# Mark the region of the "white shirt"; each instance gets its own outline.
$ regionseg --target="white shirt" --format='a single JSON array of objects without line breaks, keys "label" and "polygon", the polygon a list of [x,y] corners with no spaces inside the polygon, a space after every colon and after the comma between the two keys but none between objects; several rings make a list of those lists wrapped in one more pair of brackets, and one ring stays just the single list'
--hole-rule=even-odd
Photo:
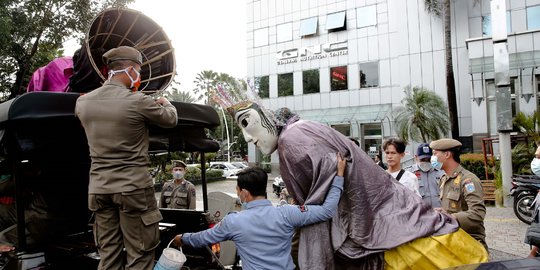
[{"label": "white shirt", "polygon": [[[421,197],[419,190],[419,183],[418,179],[414,173],[405,170],[399,181],[402,184],[408,188],[416,194]],[[400,171],[398,171],[390,173],[393,177],[397,179],[397,177]]]}]

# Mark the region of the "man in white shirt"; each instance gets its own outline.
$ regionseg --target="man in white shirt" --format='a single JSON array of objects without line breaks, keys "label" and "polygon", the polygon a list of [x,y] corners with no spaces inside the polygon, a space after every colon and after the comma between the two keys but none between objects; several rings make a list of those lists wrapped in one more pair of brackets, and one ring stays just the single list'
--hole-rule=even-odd
[{"label": "man in white shirt", "polygon": [[405,170],[401,168],[401,159],[404,158],[406,145],[402,139],[396,137],[392,137],[384,141],[382,146],[385,153],[385,157],[387,162],[388,169],[386,171],[389,173],[401,183],[412,191],[419,196],[421,196],[419,192],[419,183],[418,179],[414,173]]}]

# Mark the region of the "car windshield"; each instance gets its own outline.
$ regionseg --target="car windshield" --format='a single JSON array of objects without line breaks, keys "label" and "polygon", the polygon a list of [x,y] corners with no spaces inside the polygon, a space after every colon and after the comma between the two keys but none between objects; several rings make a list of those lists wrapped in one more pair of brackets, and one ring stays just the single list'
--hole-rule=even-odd
[{"label": "car windshield", "polygon": [[247,167],[246,165],[240,162],[233,162],[235,163],[231,163],[236,167],[242,169]]}]

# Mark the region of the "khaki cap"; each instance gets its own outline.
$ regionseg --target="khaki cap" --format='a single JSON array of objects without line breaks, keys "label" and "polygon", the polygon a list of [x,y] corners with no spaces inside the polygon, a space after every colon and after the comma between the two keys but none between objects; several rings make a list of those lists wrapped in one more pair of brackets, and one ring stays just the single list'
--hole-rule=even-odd
[{"label": "khaki cap", "polygon": [[103,59],[106,64],[110,64],[112,62],[120,60],[130,60],[140,65],[142,64],[142,56],[140,52],[136,49],[132,47],[126,46],[119,46],[121,47],[114,48],[108,51],[104,54],[103,55]]},{"label": "khaki cap", "polygon": [[454,139],[444,138],[446,139],[435,140],[437,141],[432,141],[429,146],[433,149],[442,151],[447,150],[458,147],[462,147],[462,143]]},{"label": "khaki cap", "polygon": [[173,169],[175,167],[181,167],[186,168],[187,166],[183,161],[179,160],[172,160],[172,165]]}]

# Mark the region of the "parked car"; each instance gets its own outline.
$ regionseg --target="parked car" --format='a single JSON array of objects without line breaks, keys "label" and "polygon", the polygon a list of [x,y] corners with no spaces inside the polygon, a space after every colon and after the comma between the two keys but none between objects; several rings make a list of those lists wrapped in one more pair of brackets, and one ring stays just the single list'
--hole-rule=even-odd
[{"label": "parked car", "polygon": [[223,176],[226,177],[232,177],[236,176],[237,173],[242,170],[234,165],[230,162],[211,162],[209,168],[210,169],[218,169],[223,170]]},{"label": "parked car", "polygon": [[243,169],[250,167],[247,165],[249,164],[247,164],[244,162],[231,162],[232,164],[238,168]]}]

